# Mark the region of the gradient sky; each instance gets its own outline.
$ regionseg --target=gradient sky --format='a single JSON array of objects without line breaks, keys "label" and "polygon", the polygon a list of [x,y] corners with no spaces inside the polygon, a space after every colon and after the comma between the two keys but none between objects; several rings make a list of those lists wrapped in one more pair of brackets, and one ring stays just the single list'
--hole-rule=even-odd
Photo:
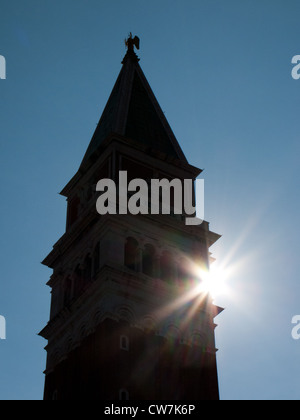
[{"label": "gradient sky", "polygon": [[76,172],[119,72],[125,51],[124,39],[130,31],[141,38],[140,64],[168,120],[190,163],[204,169],[206,217],[212,230],[224,235],[211,249],[219,265],[228,267],[228,293],[215,301],[226,309],[216,320],[218,326],[216,330],[220,392],[222,399],[300,399],[300,342],[291,339],[292,317],[300,313],[299,239],[300,191],[299,171],[300,153],[300,81],[291,79],[292,57],[300,52],[299,0],[126,0],[0,0],[0,52],[7,60],[7,80],[0,80],[0,161],[3,178],[0,185],[1,201],[1,261],[0,314],[7,319],[7,340],[0,342],[0,399],[42,399],[46,358],[46,341],[37,335],[49,319],[50,290],[46,284],[52,271],[40,264],[64,231],[66,202],[58,193]]}]

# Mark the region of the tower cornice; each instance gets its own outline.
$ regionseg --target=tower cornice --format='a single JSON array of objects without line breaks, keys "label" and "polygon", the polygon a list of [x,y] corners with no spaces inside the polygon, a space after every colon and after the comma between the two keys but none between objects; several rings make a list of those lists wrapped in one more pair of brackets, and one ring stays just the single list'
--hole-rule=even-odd
[{"label": "tower cornice", "polygon": [[126,153],[127,150],[133,156],[133,151],[137,151],[135,157],[141,161],[147,162],[155,166],[160,164],[157,161],[166,166],[164,167],[171,173],[181,171],[184,178],[190,177],[195,180],[203,171],[203,170],[186,162],[169,155],[158,150],[142,144],[136,141],[114,133],[111,133],[105,140],[95,156],[94,162],[85,172],[81,167],[60,193],[63,196],[68,197],[81,180],[84,182],[84,179],[94,172],[96,167],[107,158],[108,154],[113,150],[113,146],[118,148],[114,150]]}]

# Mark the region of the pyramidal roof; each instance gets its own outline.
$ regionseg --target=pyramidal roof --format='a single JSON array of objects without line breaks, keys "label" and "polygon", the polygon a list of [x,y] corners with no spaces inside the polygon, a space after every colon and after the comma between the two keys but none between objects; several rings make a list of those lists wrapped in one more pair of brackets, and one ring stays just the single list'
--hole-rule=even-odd
[{"label": "pyramidal roof", "polygon": [[107,137],[112,134],[122,136],[142,145],[163,153],[169,156],[187,163],[186,158],[156,98],[139,64],[139,59],[135,53],[133,46],[134,40],[130,37],[127,41],[128,50],[122,63],[123,65],[101,117],[81,164],[82,169],[87,166],[93,161],[93,155],[95,155]]}]

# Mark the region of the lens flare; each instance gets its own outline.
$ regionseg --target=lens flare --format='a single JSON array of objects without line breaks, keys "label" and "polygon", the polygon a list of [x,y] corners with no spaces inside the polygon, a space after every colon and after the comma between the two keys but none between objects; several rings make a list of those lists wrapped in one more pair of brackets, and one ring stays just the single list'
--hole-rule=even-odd
[{"label": "lens flare", "polygon": [[198,274],[199,279],[200,283],[198,287],[200,293],[202,292],[210,294],[212,298],[216,298],[220,296],[228,293],[228,289],[226,281],[228,277],[228,271],[226,268],[212,265],[212,267],[208,270],[199,269]]}]

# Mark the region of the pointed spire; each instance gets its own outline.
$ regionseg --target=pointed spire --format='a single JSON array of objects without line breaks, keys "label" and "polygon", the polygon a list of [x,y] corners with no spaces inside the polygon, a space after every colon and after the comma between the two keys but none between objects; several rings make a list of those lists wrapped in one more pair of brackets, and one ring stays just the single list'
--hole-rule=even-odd
[{"label": "pointed spire", "polygon": [[122,62],[123,66],[92,138],[81,165],[81,169],[88,166],[94,159],[108,135],[115,134],[127,138],[148,148],[164,154],[186,163],[188,163],[163,112],[139,64],[139,59],[135,53],[134,48],[139,49],[140,41],[137,36],[133,37],[131,32],[125,42],[125,44],[128,50]]}]

